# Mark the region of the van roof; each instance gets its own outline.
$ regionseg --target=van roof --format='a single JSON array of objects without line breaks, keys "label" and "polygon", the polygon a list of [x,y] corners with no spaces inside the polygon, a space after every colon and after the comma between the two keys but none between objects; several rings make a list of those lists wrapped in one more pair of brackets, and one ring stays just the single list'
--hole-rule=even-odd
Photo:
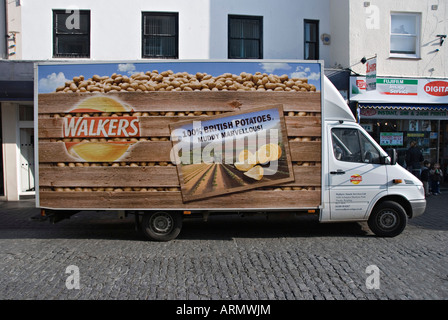
[{"label": "van roof", "polygon": [[336,88],[326,76],[324,76],[324,95],[323,118],[325,121],[332,120],[339,121],[339,120],[352,122],[356,122],[356,120],[348,105],[339,92]]}]

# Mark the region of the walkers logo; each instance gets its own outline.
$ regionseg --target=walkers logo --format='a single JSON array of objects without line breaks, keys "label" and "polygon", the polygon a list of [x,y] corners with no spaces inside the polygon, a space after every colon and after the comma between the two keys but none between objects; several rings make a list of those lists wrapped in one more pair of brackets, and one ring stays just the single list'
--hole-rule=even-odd
[{"label": "walkers logo", "polygon": [[140,133],[139,121],[137,117],[129,116],[122,116],[121,114],[134,111],[129,106],[124,105],[113,99],[108,97],[93,97],[85,100],[73,110],[68,113],[98,113],[107,114],[107,116],[95,117],[76,117],[64,118],[63,127],[63,136],[67,138],[97,138],[101,137],[105,138],[126,137],[138,137]]},{"label": "walkers logo", "polygon": [[435,96],[448,96],[448,82],[444,81],[433,81],[431,82],[430,82],[424,86],[424,91],[428,94]]},{"label": "walkers logo", "polygon": [[137,117],[101,117],[89,118],[77,117],[75,118],[64,118],[63,128],[64,132],[64,137],[69,138],[89,138],[102,137],[106,138],[123,137],[139,137],[139,121]]},{"label": "walkers logo", "polygon": [[126,141],[112,141],[104,140],[100,142],[96,141],[91,141],[87,138],[119,138],[140,137],[140,126],[138,117],[122,115],[134,111],[130,107],[108,97],[92,97],[83,101],[73,110],[69,111],[70,114],[87,114],[91,113],[104,115],[105,116],[83,117],[64,117],[62,130],[64,138],[70,138],[87,139],[80,142],[66,142],[65,145],[69,154],[76,159],[91,162],[110,162],[115,161],[122,157],[134,142]]},{"label": "walkers logo", "polygon": [[358,174],[354,174],[356,175],[352,175],[350,179],[350,182],[356,185],[362,182],[362,176]]}]

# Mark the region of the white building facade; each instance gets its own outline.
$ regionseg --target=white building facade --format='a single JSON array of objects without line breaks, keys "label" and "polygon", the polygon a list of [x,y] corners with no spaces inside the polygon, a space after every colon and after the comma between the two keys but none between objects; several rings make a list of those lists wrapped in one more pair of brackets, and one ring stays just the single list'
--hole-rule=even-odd
[{"label": "white building facade", "polygon": [[[331,46],[320,39],[320,35],[330,33],[330,0],[305,1],[289,0],[272,1],[264,0],[230,0],[225,2],[212,0],[168,0],[164,1],[146,0],[125,1],[121,0],[7,0],[0,7],[1,31],[7,35],[6,40],[0,47],[2,59],[0,67],[4,71],[0,77],[0,85],[4,87],[4,94],[0,95],[2,139],[2,175],[3,185],[0,191],[0,196],[8,200],[17,200],[26,195],[32,195],[34,190],[33,125],[32,112],[33,108],[31,84],[33,80],[32,72],[27,74],[35,61],[134,61],[151,59],[308,59],[330,61]],[[24,73],[20,68],[29,70]]]},{"label": "white building facade", "polygon": [[[21,0],[18,11],[17,1],[9,1],[9,8],[17,15],[16,21],[21,21],[16,52],[10,59],[34,60],[46,60],[59,59],[54,49],[56,32],[55,20],[58,12],[69,10],[77,10],[88,13],[90,22],[86,29],[82,26],[82,32],[88,32],[90,39],[90,46],[87,60],[136,60],[145,59],[143,52],[146,21],[145,14],[152,14],[156,17],[172,14],[177,23],[178,59],[228,59],[229,25],[232,21],[232,17],[241,17],[244,23],[252,18],[259,26],[260,35],[252,34],[251,36],[262,38],[262,59],[303,59],[305,40],[304,24],[307,19],[318,23],[319,33],[330,33],[330,0],[305,1],[289,0],[272,1],[264,0],[231,0],[227,1],[201,0],[186,1],[176,0],[159,1],[137,0],[128,1],[116,0],[100,0],[96,1],[82,0],[48,0],[44,1],[34,0]],[[319,58],[329,62],[330,46],[324,46],[319,39]],[[76,26],[76,17],[68,14],[66,23],[74,27]]]},{"label": "white building facade", "polygon": [[[223,0],[168,0],[164,1],[146,0],[9,0],[0,2],[0,33],[6,34],[5,41],[0,41],[0,89],[2,149],[0,197],[9,200],[17,200],[24,196],[33,194],[33,119],[33,61],[135,61],[151,59],[300,59],[323,60],[328,74],[336,75],[334,83],[353,105],[353,111],[360,113],[364,102],[371,102],[352,92],[350,74],[355,85],[362,82],[366,70],[360,59],[377,56],[377,78],[447,80],[447,42],[441,45],[439,35],[447,35],[448,5],[446,1],[416,0],[317,0],[313,1],[295,0]],[[441,132],[444,127],[444,119],[434,119],[429,134],[438,130],[437,151],[439,158],[448,157],[448,151],[441,151]],[[382,121],[370,132],[381,137]],[[378,119],[371,118],[365,125],[376,125]],[[410,119],[395,119],[408,121],[394,125],[409,126]],[[445,97],[431,103],[443,104]],[[390,95],[382,95],[391,104]],[[361,116],[361,123],[368,120]]]}]

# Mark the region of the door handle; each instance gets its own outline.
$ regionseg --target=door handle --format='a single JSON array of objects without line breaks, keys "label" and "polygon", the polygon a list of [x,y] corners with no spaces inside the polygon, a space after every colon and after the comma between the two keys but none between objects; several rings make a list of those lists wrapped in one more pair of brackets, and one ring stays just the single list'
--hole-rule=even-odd
[{"label": "door handle", "polygon": [[338,171],[331,171],[330,174],[336,175],[340,175],[345,174],[345,171],[344,171],[340,169],[336,170]]}]

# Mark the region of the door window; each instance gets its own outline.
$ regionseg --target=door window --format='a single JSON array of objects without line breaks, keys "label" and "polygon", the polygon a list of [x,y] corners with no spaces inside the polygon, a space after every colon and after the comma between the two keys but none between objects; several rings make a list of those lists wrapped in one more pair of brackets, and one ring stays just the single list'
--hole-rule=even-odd
[{"label": "door window", "polygon": [[337,160],[346,162],[367,163],[380,163],[380,153],[370,141],[361,133],[356,129],[338,128],[332,130],[332,139],[334,156]]}]

